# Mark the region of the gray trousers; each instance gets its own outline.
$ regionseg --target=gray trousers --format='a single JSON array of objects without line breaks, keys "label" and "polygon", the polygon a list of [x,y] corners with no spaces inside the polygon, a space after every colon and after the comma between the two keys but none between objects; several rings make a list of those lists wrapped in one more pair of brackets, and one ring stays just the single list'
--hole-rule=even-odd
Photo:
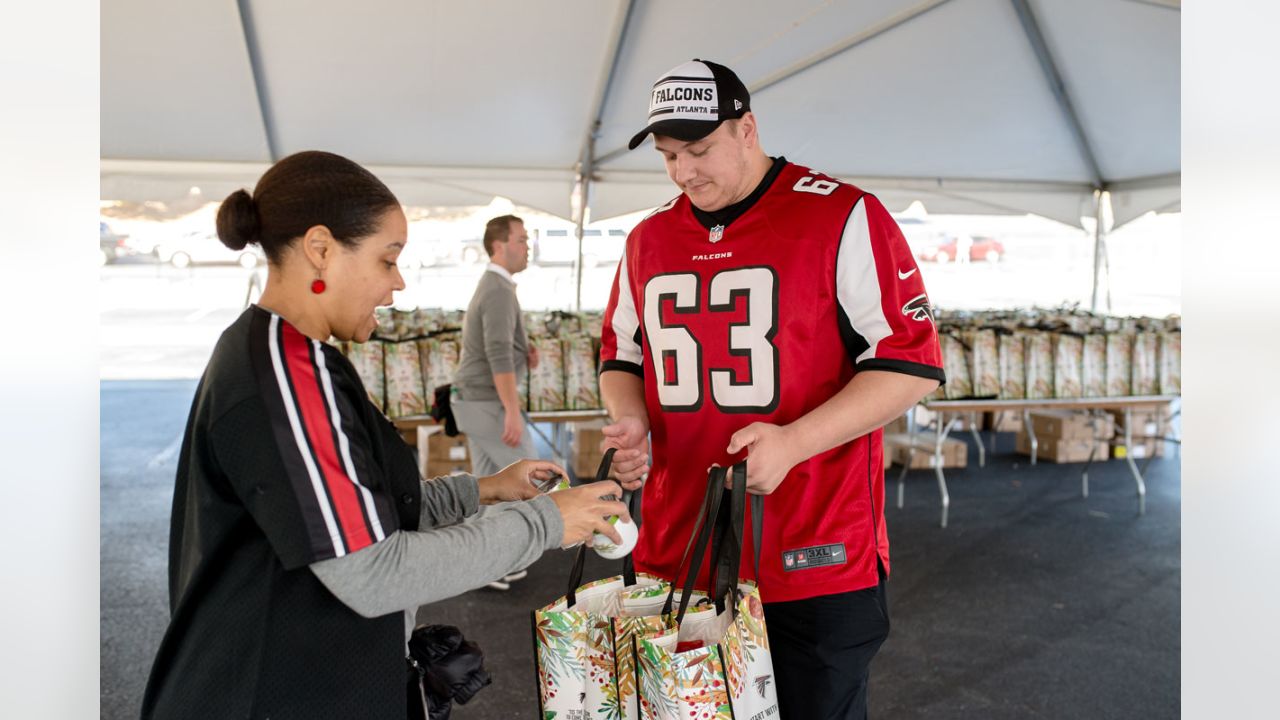
[{"label": "gray trousers", "polygon": [[519,446],[513,448],[503,443],[501,439],[505,414],[501,401],[466,401],[456,397],[450,402],[458,428],[467,437],[472,466],[472,473],[478,477],[492,475],[518,460],[537,458],[537,453],[527,422],[524,426]]},{"label": "gray trousers", "polygon": [[[472,474],[478,478],[493,475],[518,460],[538,458],[528,424],[524,426],[519,446],[512,448],[501,441],[505,411],[500,400],[465,401],[455,396],[451,401],[451,407],[459,430],[467,437],[472,466]],[[490,513],[502,510],[511,503],[496,503],[492,505],[481,505],[478,511],[471,519],[477,519]]]}]

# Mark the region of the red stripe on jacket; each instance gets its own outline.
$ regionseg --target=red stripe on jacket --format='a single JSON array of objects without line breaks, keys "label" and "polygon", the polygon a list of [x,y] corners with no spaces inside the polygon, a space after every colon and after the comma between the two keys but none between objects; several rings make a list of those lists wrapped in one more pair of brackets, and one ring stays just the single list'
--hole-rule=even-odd
[{"label": "red stripe on jacket", "polygon": [[347,552],[355,552],[373,543],[356,490],[355,483],[346,472],[334,442],[334,433],[309,350],[310,340],[286,323],[283,327],[283,356],[294,386],[300,418],[332,501],[332,505]]}]

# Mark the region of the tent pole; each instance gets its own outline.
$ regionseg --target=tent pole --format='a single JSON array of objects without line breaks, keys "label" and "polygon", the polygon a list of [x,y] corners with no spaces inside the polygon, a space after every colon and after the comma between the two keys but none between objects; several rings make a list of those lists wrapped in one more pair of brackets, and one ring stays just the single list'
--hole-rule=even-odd
[{"label": "tent pole", "polygon": [[259,40],[257,35],[256,28],[249,6],[249,0],[237,0],[237,6],[241,28],[244,38],[253,81],[253,85],[263,127],[264,136],[271,163],[274,163],[280,159],[280,146],[276,129],[275,118],[264,80],[264,72]]},{"label": "tent pole", "polygon": [[575,312],[581,312],[582,307],[581,303],[583,271],[583,253],[584,223],[588,208],[588,203],[591,179],[594,171],[595,135],[594,130],[588,144],[587,151],[579,171],[577,184],[578,200],[574,221],[576,226],[577,246],[577,259],[575,265]]},{"label": "tent pole", "polygon": [[1109,202],[1109,193],[1098,188],[1095,192],[1094,201],[1094,216],[1095,220],[1094,239],[1095,244],[1094,259],[1093,286],[1091,304],[1091,310],[1096,313],[1099,309],[1099,301],[1100,291],[1105,290],[1105,303],[1106,311],[1110,312],[1112,308],[1109,257],[1107,242],[1108,233],[1105,225],[1106,211],[1106,206]]},{"label": "tent pole", "polygon": [[1100,282],[1101,262],[1101,231],[1102,227],[1101,198],[1101,191],[1095,188],[1094,194],[1093,213],[1095,221],[1094,238],[1093,276],[1091,302],[1091,312],[1097,313],[1098,309],[1098,299]]},{"label": "tent pole", "polygon": [[615,25],[609,52],[610,62],[601,80],[589,129],[580,154],[579,171],[577,179],[578,203],[574,219],[578,244],[576,275],[575,312],[581,312],[581,307],[584,223],[588,210],[591,180],[598,160],[596,156],[596,143],[617,71],[628,30],[636,9],[637,0],[627,0],[625,5],[615,17]]}]

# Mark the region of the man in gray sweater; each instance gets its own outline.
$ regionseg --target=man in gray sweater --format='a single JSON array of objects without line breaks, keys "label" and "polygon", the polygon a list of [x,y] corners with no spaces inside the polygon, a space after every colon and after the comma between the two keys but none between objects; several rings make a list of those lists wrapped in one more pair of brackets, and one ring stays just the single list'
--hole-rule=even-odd
[{"label": "man in gray sweater", "polygon": [[[463,331],[460,363],[454,378],[451,405],[459,430],[467,436],[474,474],[490,475],[521,459],[536,457],[536,450],[522,414],[524,404],[518,390],[518,378],[524,377],[530,364],[536,367],[538,357],[530,352],[513,276],[528,266],[528,234],[521,219],[511,214],[492,218],[486,225],[482,243],[490,259],[467,309]],[[527,576],[527,571],[520,570],[488,585],[493,589],[508,590],[511,582]]]}]

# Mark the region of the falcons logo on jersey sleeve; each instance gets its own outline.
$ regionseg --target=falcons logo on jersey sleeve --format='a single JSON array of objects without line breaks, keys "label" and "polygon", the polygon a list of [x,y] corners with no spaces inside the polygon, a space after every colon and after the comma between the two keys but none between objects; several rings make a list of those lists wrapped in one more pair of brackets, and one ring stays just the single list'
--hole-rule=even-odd
[{"label": "falcons logo on jersey sleeve", "polygon": [[926,294],[920,294],[909,301],[903,306],[902,311],[905,316],[917,321],[922,321],[926,320],[933,321],[933,312]]}]

